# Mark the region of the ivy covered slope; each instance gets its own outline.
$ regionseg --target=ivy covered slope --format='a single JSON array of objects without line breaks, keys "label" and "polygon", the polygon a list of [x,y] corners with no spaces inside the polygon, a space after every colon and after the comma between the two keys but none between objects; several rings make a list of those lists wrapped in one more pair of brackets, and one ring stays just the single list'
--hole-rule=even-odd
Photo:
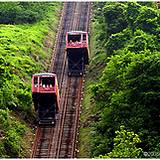
[{"label": "ivy covered slope", "polygon": [[51,57],[53,44],[55,39],[55,36],[59,18],[60,10],[62,5],[61,3],[41,2],[0,2],[0,157],[28,157],[27,152],[25,147],[25,143],[27,143],[28,139],[26,135],[29,130],[25,122],[29,123],[33,117],[32,107],[31,86],[31,77],[34,73],[43,71],[47,71]]},{"label": "ivy covered slope", "polygon": [[89,86],[90,90],[85,93],[92,96],[92,99],[89,106],[93,106],[92,117],[96,117],[91,121],[92,125],[88,126],[91,128],[91,138],[90,142],[91,154],[92,157],[117,158],[125,157],[132,158],[140,158],[145,157],[160,158],[160,105],[159,107],[160,101],[160,13],[155,2],[106,2],[100,3],[94,3],[94,16],[93,23],[95,40],[94,41],[94,60],[92,60],[89,74],[93,74],[94,70],[93,67],[105,63],[105,67],[102,69],[103,71],[97,79],[98,79]]}]

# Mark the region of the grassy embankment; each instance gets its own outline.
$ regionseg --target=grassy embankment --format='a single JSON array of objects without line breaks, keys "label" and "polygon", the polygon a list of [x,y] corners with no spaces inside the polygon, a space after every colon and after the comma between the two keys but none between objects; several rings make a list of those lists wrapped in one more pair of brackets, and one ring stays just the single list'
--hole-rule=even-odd
[{"label": "grassy embankment", "polygon": [[35,23],[29,24],[0,24],[0,124],[1,122],[0,128],[1,132],[0,139],[0,157],[29,157],[31,147],[31,143],[29,142],[33,140],[33,134],[29,126],[34,116],[32,108],[31,85],[31,77],[33,73],[47,71],[49,67],[51,59],[53,47],[55,41],[55,37],[62,7],[62,3],[53,2],[48,8],[43,19]]}]

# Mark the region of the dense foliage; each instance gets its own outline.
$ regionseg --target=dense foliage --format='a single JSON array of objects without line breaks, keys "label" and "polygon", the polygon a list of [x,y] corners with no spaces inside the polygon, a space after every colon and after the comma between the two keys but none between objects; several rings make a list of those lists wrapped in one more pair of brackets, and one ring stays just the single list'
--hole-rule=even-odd
[{"label": "dense foliage", "polygon": [[0,122],[1,124],[0,128],[1,132],[0,139],[0,156],[3,157],[15,157],[21,153],[23,152],[22,147],[22,137],[25,133],[27,129],[24,125],[19,122],[13,117],[12,118],[9,114],[9,110],[4,110],[0,109]]},{"label": "dense foliage", "polygon": [[47,4],[49,4],[50,3],[30,2],[4,2],[0,4],[0,23],[7,24],[14,24],[29,23],[33,23],[37,22],[45,17],[45,14],[47,17],[47,13],[51,6]]},{"label": "dense foliage", "polygon": [[[55,39],[55,33],[59,18],[57,12],[61,5],[60,3],[42,2],[44,3],[36,2],[0,2],[0,23],[8,23],[6,24],[0,24],[0,106],[1,112],[7,114],[6,118],[13,113],[19,116],[24,120],[29,122],[34,116],[32,110],[31,83],[31,75],[37,72],[47,71],[48,63],[51,57],[53,44]],[[4,156],[15,157],[21,156],[21,138],[24,134],[19,134],[18,128],[22,125],[17,122],[13,123],[3,121],[9,125],[6,127],[2,127],[2,132],[4,129],[4,134],[5,140],[0,141],[0,155]],[[45,42],[47,34],[50,41]],[[24,23],[26,24],[19,24]],[[9,111],[7,109],[8,107]]]},{"label": "dense foliage", "polygon": [[115,134],[116,132],[116,137],[114,139],[114,146],[112,152],[111,152],[104,156],[99,156],[99,158],[114,158],[112,157],[117,158],[137,158],[141,153],[142,155],[142,150],[141,148],[137,148],[136,145],[137,144],[141,141],[138,136],[138,135],[133,132],[134,131],[130,132],[125,130],[124,126],[120,126],[120,131],[116,131]]},{"label": "dense foliage", "polygon": [[[96,52],[97,56],[103,52],[105,52],[107,56],[106,61],[107,63],[102,75],[96,84],[92,84],[91,89],[94,102],[94,109],[98,114],[98,119],[94,125],[92,156],[106,155],[108,157],[132,157],[136,158],[146,156],[141,152],[156,153],[160,152],[160,138],[159,134],[160,130],[159,128],[160,124],[160,110],[159,108],[160,100],[160,42],[159,35],[160,29],[160,12],[154,2],[115,2],[104,2],[102,9],[97,11],[94,18],[94,24],[97,29],[97,33],[96,38],[97,48]],[[128,140],[127,144],[122,143],[118,144],[116,134],[119,127],[123,125],[126,127],[127,132],[133,131],[134,134],[139,137],[136,142]],[[159,157],[159,154],[152,154],[151,157]],[[127,145],[129,143],[134,144],[134,148]],[[123,150],[128,149],[128,154]],[[136,154],[131,154],[134,149]]]}]

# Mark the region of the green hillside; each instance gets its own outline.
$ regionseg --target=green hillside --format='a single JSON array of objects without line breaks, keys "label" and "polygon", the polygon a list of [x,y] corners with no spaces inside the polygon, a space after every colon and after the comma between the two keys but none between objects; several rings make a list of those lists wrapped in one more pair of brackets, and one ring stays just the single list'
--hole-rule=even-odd
[{"label": "green hillside", "polygon": [[0,125],[0,157],[29,157],[29,149],[31,149],[29,142],[30,137],[27,137],[28,134],[33,135],[28,127],[34,118],[34,113],[32,108],[31,85],[31,78],[32,74],[43,71],[47,71],[49,67],[52,54],[52,49],[54,45],[56,33],[62,6],[62,3],[52,2],[0,2]]}]

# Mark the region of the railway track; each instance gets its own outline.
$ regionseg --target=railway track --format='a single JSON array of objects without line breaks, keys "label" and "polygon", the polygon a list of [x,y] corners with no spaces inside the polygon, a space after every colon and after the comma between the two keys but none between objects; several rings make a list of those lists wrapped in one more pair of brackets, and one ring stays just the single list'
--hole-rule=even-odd
[{"label": "railway track", "polygon": [[46,127],[46,126],[44,127],[38,127],[36,132],[36,136],[37,140],[36,138],[35,143],[33,147],[32,158],[34,155],[34,158],[47,158],[49,156],[52,143],[52,136],[54,132],[54,128],[50,126]]},{"label": "railway track", "polygon": [[53,126],[41,126],[37,128],[35,136],[35,140],[33,145],[31,158],[72,158],[76,157],[76,150],[75,152],[76,145],[77,133],[79,120],[81,95],[83,83],[83,77],[68,77],[67,68],[67,64],[65,48],[65,37],[67,31],[75,30],[79,30],[88,31],[89,20],[90,12],[91,7],[89,2],[65,2],[62,15],[56,42],[54,50],[54,55],[52,59],[51,67],[50,68],[50,72],[56,72],[59,83],[61,101],[60,102],[61,110],[56,119],[56,124]]},{"label": "railway track", "polygon": [[81,97],[81,93],[83,78],[69,77],[68,80],[67,84],[67,88],[65,98],[66,100],[63,106],[64,106],[63,111],[61,125],[60,125],[61,127],[58,141],[58,145],[56,154],[56,158],[71,158],[75,157],[75,145],[77,129],[79,116],[80,101]]}]

